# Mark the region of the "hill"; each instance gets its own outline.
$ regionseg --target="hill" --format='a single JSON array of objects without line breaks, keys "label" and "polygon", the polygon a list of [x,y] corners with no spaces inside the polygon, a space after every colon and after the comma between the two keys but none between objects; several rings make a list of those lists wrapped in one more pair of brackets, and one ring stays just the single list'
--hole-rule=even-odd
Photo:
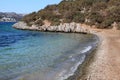
[{"label": "hill", "polygon": [[0,12],[0,17],[1,21],[8,21],[6,20],[11,21],[17,21],[21,20],[21,19],[23,16],[23,14],[18,14],[14,12]]},{"label": "hill", "polygon": [[62,0],[59,4],[55,4],[46,6],[44,9],[40,10],[37,12],[33,12],[29,14],[22,18],[22,21],[26,22],[29,26],[33,25],[33,24],[41,26],[44,25],[46,20],[51,23],[49,24],[52,25],[59,25],[61,23],[67,23],[74,22],[79,23],[83,23],[93,26],[91,25],[95,25],[98,28],[103,28],[101,29],[106,28],[110,28],[114,27],[111,25],[115,24],[118,30],[119,28],[120,30],[120,0]]}]

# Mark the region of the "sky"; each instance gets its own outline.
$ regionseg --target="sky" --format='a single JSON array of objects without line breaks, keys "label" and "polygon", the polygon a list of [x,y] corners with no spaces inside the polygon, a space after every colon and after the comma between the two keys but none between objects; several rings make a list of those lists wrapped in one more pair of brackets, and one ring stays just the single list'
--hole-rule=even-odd
[{"label": "sky", "polygon": [[25,14],[40,10],[41,9],[42,9],[46,6],[50,4],[57,4],[61,1],[63,0],[0,0],[0,12],[13,12]]}]

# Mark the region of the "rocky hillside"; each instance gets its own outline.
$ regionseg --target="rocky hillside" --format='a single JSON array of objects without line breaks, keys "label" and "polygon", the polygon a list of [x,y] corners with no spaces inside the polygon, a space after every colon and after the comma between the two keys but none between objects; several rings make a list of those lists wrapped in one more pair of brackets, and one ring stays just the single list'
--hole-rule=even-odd
[{"label": "rocky hillside", "polygon": [[[21,20],[21,19],[23,16],[23,14],[19,14],[12,12],[0,12],[0,19],[4,18],[5,19],[9,19],[15,21],[17,21]],[[13,19],[14,19],[15,20],[13,20]]]},{"label": "rocky hillside", "polygon": [[45,9],[40,10],[37,12],[33,12],[29,14],[22,18],[22,20],[30,26],[35,25],[41,26],[45,24],[45,21],[49,22],[51,26],[54,25],[59,25],[61,23],[69,23],[74,22],[79,23],[83,23],[87,24],[91,26],[94,25],[98,28],[112,28],[113,26],[113,24],[115,24],[117,29],[120,29],[120,0],[62,0],[59,4],[49,5],[44,8]]}]

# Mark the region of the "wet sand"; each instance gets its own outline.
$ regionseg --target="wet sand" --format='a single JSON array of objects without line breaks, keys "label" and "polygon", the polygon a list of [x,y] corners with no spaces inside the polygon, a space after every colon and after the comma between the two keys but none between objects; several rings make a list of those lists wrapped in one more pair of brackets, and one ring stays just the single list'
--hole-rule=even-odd
[{"label": "wet sand", "polygon": [[86,69],[83,75],[85,75],[81,77],[80,76],[78,80],[120,80],[120,31],[116,30],[93,30],[97,32],[93,33],[96,34],[100,39],[100,44],[93,58],[93,63],[92,61],[89,66],[88,64],[85,69]]}]

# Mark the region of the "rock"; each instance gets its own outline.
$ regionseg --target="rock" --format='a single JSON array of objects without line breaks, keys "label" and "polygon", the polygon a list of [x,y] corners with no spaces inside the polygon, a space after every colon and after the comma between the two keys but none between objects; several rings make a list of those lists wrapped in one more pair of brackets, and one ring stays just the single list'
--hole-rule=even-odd
[{"label": "rock", "polygon": [[78,24],[80,23],[71,22],[73,23],[64,23],[57,26],[49,26],[45,25],[41,26],[34,25],[30,26],[32,27],[28,26],[27,25],[25,22],[19,22],[15,24],[14,23],[13,27],[19,29],[25,29],[32,30],[45,31],[50,31],[59,32],[57,31],[62,32],[77,32],[88,33],[93,32],[89,30],[91,29],[84,27],[85,26]]},{"label": "rock", "polygon": [[15,23],[13,26],[14,28],[21,29],[26,29],[30,27],[28,26],[27,25],[27,24],[23,22],[17,22],[19,23]]}]

